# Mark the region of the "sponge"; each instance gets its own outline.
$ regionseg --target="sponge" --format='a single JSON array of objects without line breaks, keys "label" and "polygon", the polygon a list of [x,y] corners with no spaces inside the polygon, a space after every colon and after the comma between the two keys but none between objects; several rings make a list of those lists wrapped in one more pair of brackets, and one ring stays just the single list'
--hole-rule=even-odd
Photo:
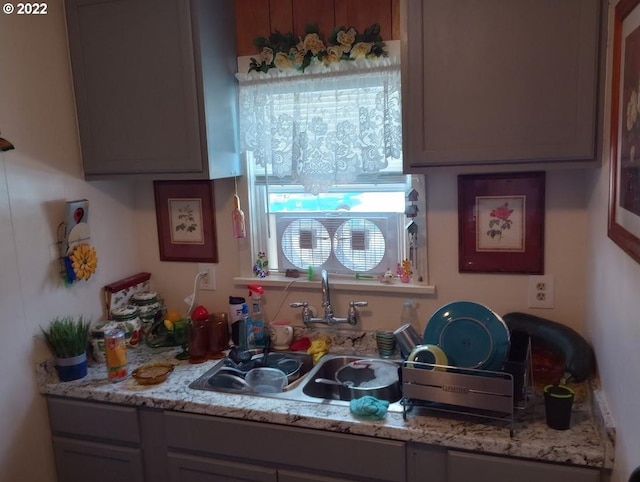
[{"label": "sponge", "polygon": [[390,403],[385,400],[381,400],[369,395],[364,396],[350,401],[350,409],[353,414],[361,418],[376,420],[381,419],[385,417]]}]

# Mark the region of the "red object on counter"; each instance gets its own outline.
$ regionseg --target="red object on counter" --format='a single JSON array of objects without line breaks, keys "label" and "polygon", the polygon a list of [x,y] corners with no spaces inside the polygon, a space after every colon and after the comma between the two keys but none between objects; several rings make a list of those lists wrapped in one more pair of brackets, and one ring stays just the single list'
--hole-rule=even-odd
[{"label": "red object on counter", "polygon": [[293,351],[305,351],[311,346],[311,342],[309,338],[308,337],[304,337],[299,339],[292,342],[289,348]]},{"label": "red object on counter", "polygon": [[208,311],[204,306],[200,305],[197,305],[192,311],[190,316],[193,321],[203,321],[207,320],[209,316],[209,312]]}]

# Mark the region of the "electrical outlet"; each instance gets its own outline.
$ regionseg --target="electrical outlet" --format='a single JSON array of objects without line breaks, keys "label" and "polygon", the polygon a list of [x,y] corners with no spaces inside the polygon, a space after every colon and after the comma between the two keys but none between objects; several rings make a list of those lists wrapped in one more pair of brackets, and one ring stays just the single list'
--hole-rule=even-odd
[{"label": "electrical outlet", "polygon": [[205,276],[201,276],[199,283],[200,289],[205,290],[216,290],[216,286],[215,267],[213,264],[198,264],[198,272],[206,272]]},{"label": "electrical outlet", "polygon": [[554,308],[554,279],[553,275],[539,275],[534,276],[529,276],[528,295],[528,308],[544,308],[549,309]]}]

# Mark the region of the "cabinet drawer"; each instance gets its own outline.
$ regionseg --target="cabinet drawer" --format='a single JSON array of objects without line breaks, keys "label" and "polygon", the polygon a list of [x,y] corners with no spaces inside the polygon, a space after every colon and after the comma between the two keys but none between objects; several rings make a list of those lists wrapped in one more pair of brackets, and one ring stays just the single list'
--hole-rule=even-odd
[{"label": "cabinet drawer", "polygon": [[404,443],[367,437],[282,426],[270,424],[179,413],[167,412],[166,423],[167,443],[170,448],[191,450],[225,456],[238,457],[258,462],[301,467],[307,469],[355,476],[362,480],[373,480],[404,481],[406,476]]},{"label": "cabinet drawer", "polygon": [[82,440],[59,437],[53,437],[53,443],[57,469],[58,480],[66,482],[109,482],[121,480],[128,482],[140,482],[144,481],[141,450],[137,448],[121,447]]},{"label": "cabinet drawer", "polygon": [[88,402],[53,398],[47,398],[52,432],[99,438],[131,443],[140,443],[140,438],[136,408]]},{"label": "cabinet drawer", "polygon": [[192,482],[207,480],[215,481],[220,480],[232,482],[275,482],[279,480],[276,469],[222,460],[199,457],[188,455],[168,453],[168,468],[171,482]]},{"label": "cabinet drawer", "polygon": [[556,464],[528,461],[475,454],[450,451],[448,455],[447,464],[448,482],[466,482],[472,480],[476,482],[491,482],[511,480],[521,482],[599,482],[601,473],[595,469],[566,466]]}]

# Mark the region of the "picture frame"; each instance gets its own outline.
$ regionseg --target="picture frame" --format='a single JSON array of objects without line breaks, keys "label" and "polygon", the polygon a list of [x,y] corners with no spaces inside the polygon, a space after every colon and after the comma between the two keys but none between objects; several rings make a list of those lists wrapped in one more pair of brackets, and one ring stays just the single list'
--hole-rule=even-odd
[{"label": "picture frame", "polygon": [[640,61],[640,0],[622,0],[616,5],[614,16],[611,114],[611,133],[609,181],[608,237],[637,262],[640,262]]},{"label": "picture frame", "polygon": [[214,192],[213,181],[207,180],[184,180],[179,181],[154,181],[154,192],[160,256],[161,261],[209,262],[218,263],[218,255],[216,231]]},{"label": "picture frame", "polygon": [[544,274],[545,172],[540,172],[458,175],[459,245],[459,272]]}]

